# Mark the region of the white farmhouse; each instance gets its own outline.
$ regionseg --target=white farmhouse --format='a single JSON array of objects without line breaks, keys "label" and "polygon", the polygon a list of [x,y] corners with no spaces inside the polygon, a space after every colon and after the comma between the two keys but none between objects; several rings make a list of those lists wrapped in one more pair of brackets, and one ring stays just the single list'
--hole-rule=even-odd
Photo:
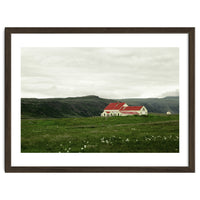
[{"label": "white farmhouse", "polygon": [[144,107],[146,106],[128,106],[125,102],[121,103],[117,102],[119,103],[110,103],[104,110],[101,114],[101,116],[105,117],[108,116],[120,116],[137,115],[148,115],[148,112],[146,108]]}]

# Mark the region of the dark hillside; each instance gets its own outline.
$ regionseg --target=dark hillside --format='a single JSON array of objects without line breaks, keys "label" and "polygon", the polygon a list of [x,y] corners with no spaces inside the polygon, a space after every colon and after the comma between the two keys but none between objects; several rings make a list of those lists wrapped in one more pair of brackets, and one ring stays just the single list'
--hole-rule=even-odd
[{"label": "dark hillside", "polygon": [[104,109],[109,103],[114,102],[120,101],[121,102],[125,102],[129,105],[137,106],[138,105],[143,105],[147,108],[149,112],[160,113],[165,113],[170,110],[174,114],[179,112],[179,97],[167,97],[163,98],[135,99],[105,99],[94,96],[90,96],[69,98],[51,98],[47,99],[25,98],[21,98],[21,118],[54,118],[77,117],[84,117],[99,116]]},{"label": "dark hillside", "polygon": [[65,98],[52,98],[48,99],[24,98],[21,99],[21,110],[22,118],[55,118],[74,117],[82,117],[99,116],[100,114],[107,105],[111,102],[115,102],[114,100],[104,99],[100,98],[96,96],[85,96],[87,97]]},{"label": "dark hillside", "polygon": [[119,101],[123,101],[127,103],[128,105],[133,106],[137,106],[144,105],[148,110],[148,112],[159,113],[165,113],[168,111],[169,111],[174,114],[178,114],[179,112],[179,98],[177,95],[176,97],[172,97],[158,98],[146,98],[148,99],[140,98],[123,99],[119,99]]}]

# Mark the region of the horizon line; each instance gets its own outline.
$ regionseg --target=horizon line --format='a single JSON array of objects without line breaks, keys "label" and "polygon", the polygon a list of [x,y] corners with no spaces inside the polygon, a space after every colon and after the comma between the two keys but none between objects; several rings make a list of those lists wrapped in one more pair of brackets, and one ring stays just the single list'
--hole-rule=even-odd
[{"label": "horizon line", "polygon": [[110,99],[115,100],[130,99],[152,99],[157,98],[155,99],[160,99],[168,97],[179,97],[179,95],[173,96],[156,97],[131,97],[115,98],[108,98],[102,97],[95,95],[87,95],[83,96],[78,96],[62,97],[21,97],[21,99],[62,99],[71,98],[75,98],[90,97],[97,97],[103,99]]}]

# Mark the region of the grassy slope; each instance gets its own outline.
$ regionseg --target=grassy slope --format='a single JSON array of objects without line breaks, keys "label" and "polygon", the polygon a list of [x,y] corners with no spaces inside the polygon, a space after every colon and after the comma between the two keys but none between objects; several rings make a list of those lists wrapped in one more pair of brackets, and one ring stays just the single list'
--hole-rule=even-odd
[{"label": "grassy slope", "polygon": [[103,118],[99,117],[77,118],[44,119],[22,119],[22,137],[21,141],[22,147],[22,152],[179,152],[179,115],[173,115],[169,116],[163,115],[150,115],[147,117],[136,116]]}]

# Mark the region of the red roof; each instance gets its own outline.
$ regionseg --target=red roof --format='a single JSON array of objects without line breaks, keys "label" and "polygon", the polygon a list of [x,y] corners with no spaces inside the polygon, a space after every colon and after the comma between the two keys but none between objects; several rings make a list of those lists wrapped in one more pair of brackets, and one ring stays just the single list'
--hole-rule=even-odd
[{"label": "red roof", "polygon": [[114,108],[115,110],[119,110],[125,103],[118,103]]},{"label": "red roof", "polygon": [[131,112],[121,111],[122,115],[123,114],[135,115],[139,115],[138,112]]},{"label": "red roof", "polygon": [[126,107],[119,110],[128,111],[138,111],[144,106],[128,106]]},{"label": "red roof", "polygon": [[111,103],[103,110],[118,110],[126,103]]}]

